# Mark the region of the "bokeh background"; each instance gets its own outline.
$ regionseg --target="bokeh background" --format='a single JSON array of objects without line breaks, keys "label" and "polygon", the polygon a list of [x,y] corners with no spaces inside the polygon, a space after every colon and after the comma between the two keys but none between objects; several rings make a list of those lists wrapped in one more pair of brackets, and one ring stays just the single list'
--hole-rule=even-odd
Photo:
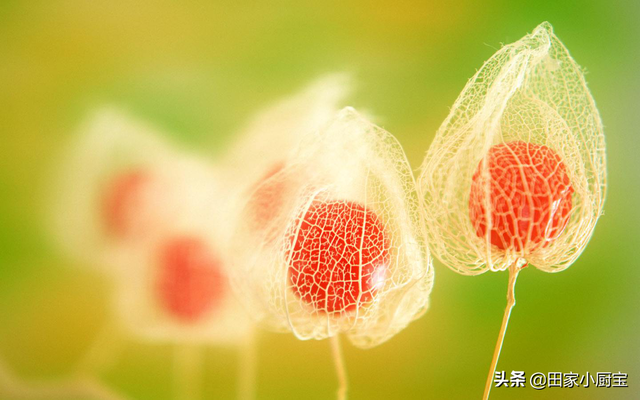
[{"label": "bokeh background", "polygon": [[[170,133],[174,139],[216,160],[248,117],[265,105],[296,91],[321,74],[338,70],[354,73],[356,88],[348,103],[375,113],[381,125],[399,138],[414,168],[418,167],[437,129],[467,80],[503,43],[515,41],[547,19],[580,65],[586,67],[588,82],[605,123],[610,187],[604,213],[585,252],[569,270],[552,275],[527,267],[518,280],[516,301],[498,370],[536,372],[628,372],[629,389],[493,389],[491,399],[637,399],[640,394],[640,218],[640,22],[640,2],[623,1],[453,1],[441,2],[329,0],[312,4],[299,1],[46,1],[0,1],[0,350],[0,356],[23,378],[63,378],[89,347],[110,314],[110,288],[101,276],[76,266],[53,246],[42,225],[47,181],[56,156],[84,118],[98,105],[113,104]],[[488,273],[475,277],[462,277],[436,261],[436,283],[429,312],[384,345],[365,351],[344,345],[353,399],[393,398],[480,399],[505,304],[507,273]],[[290,335],[264,333],[259,337],[258,399],[333,398],[336,383],[328,341],[299,342]],[[172,346],[157,346],[128,342],[113,368],[99,377],[111,387],[137,399],[172,399]],[[207,348],[201,388],[204,398],[234,398],[237,358],[234,348]]]}]

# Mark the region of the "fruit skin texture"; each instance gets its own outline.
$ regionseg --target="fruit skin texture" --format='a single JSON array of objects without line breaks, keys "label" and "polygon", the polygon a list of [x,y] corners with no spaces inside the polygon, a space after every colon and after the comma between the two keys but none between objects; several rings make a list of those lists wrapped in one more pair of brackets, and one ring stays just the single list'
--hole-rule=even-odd
[{"label": "fruit skin texture", "polygon": [[159,303],[166,313],[178,320],[185,323],[194,323],[218,308],[225,294],[226,289],[221,271],[221,262],[200,239],[185,236],[173,238],[165,243],[161,248],[158,260],[157,283],[156,288]]},{"label": "fruit skin texture", "polygon": [[[547,146],[534,144],[522,141],[515,141],[496,145],[490,148],[485,159],[480,162],[472,180],[469,201],[470,219],[477,235],[482,238],[486,236],[489,223],[485,206],[488,188],[488,200],[491,222],[490,243],[500,249],[519,252],[523,250],[531,251],[548,246],[561,234],[568,222],[571,214],[573,189],[564,163],[559,155]],[[487,171],[484,165],[485,160]]]},{"label": "fruit skin texture", "polygon": [[295,236],[290,238],[293,242],[288,272],[289,282],[294,293],[317,311],[331,314],[352,311],[373,301],[378,291],[384,284],[390,260],[390,243],[383,224],[375,213],[356,202],[344,201],[316,201],[312,203],[302,219],[300,227]]}]

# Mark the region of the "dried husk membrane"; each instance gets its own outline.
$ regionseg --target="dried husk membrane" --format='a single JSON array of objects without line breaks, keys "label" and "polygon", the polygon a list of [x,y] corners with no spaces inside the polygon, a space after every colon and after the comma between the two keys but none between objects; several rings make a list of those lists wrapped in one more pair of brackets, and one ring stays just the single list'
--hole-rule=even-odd
[{"label": "dried husk membrane", "polygon": [[335,73],[320,77],[294,95],[281,100],[258,113],[238,135],[239,139],[233,143],[221,162],[224,168],[228,186],[232,197],[229,202],[230,211],[247,196],[247,191],[254,190],[255,184],[279,168],[290,152],[294,150],[305,135],[316,130],[330,119],[339,109],[338,103],[348,93],[350,84],[347,74]]},{"label": "dried husk membrane", "polygon": [[104,266],[122,250],[122,244],[129,244],[130,241],[112,237],[105,226],[104,199],[110,185],[117,176],[139,170],[159,169],[173,159],[174,154],[169,144],[160,139],[152,129],[113,109],[103,109],[93,114],[81,128],[62,156],[59,170],[51,188],[52,197],[50,213],[52,230],[56,239],[67,253],[76,257],[83,263],[96,266]]},{"label": "dried husk membrane", "polygon": [[[211,218],[199,220],[193,219],[188,224],[186,220],[183,227],[160,237],[151,243],[130,249],[126,257],[119,258],[118,263],[121,271],[128,271],[118,275],[112,300],[121,324],[133,335],[151,342],[164,343],[199,343],[221,345],[228,345],[241,342],[253,331],[250,319],[233,294],[224,263],[228,259],[222,252],[219,240],[215,240],[210,231],[217,227],[207,222],[212,222]],[[164,299],[163,286],[168,283],[173,287],[178,286],[179,293],[168,294],[180,302],[206,302],[195,315],[185,317],[181,312],[170,308]],[[194,251],[182,255],[182,269],[167,275],[166,256],[167,247],[182,242],[187,242],[199,247]],[[203,274],[201,268],[209,268],[208,274]],[[194,293],[183,292],[186,290],[194,291]],[[174,279],[179,282],[167,282]]]},{"label": "dried husk membrane", "polygon": [[[419,185],[424,201],[424,213],[431,250],[443,263],[462,274],[474,275],[490,270],[503,270],[514,264],[521,266],[527,263],[547,272],[556,272],[567,268],[583,251],[602,212],[606,186],[605,142],[600,116],[586,84],[583,72],[553,32],[551,25],[545,22],[524,38],[501,49],[487,61],[467,84],[454,104],[450,113],[438,131],[421,167]],[[478,170],[480,180],[486,182],[483,205],[486,211],[491,206],[488,153],[493,146],[517,141],[546,146],[560,157],[572,188],[571,209],[566,227],[557,235],[545,238],[546,246],[525,246],[501,249],[492,244],[488,228],[483,235],[479,235],[470,220],[470,191],[474,174]],[[496,223],[488,212],[488,225]],[[513,220],[526,217],[514,215]]]},{"label": "dried husk membrane", "polygon": [[[180,151],[153,129],[125,114],[114,109],[103,109],[90,117],[80,130],[76,139],[69,145],[61,159],[61,165],[52,186],[51,227],[56,239],[68,254],[76,256],[83,263],[98,266],[108,264],[132,246],[148,241],[167,231],[184,225],[189,213],[207,207],[218,194],[214,183],[220,179],[206,161]],[[131,215],[137,225],[145,225],[132,234],[112,234],[105,225],[105,199],[117,178],[139,172],[144,175],[145,181],[139,210]]]},{"label": "dried husk membrane", "polygon": [[[251,315],[272,330],[293,332],[298,339],[323,339],[345,332],[354,345],[365,348],[377,345],[390,338],[427,309],[429,296],[433,283],[433,270],[425,238],[415,183],[403,150],[393,136],[365,120],[354,109],[346,108],[319,130],[306,136],[297,149],[286,158],[280,170],[260,183],[251,196],[245,201],[233,242],[232,254],[235,258],[231,282]],[[301,249],[296,247],[297,239],[309,210],[317,204],[339,204],[351,211],[358,208],[367,221],[376,221],[382,228],[367,228],[364,222],[361,230],[383,230],[386,238],[384,242],[385,260],[384,271],[376,282],[376,289],[366,302],[355,301],[348,307],[330,309],[322,301],[310,302],[303,299],[292,280],[292,259]],[[255,198],[259,196],[266,196],[277,203],[268,219],[256,221]],[[360,244],[355,254],[355,268],[363,272],[365,252],[373,253],[381,249],[365,249]],[[320,234],[321,251],[314,255],[320,258],[339,243],[324,243]],[[329,219],[339,219],[341,215],[332,215]],[[366,240],[366,233],[360,239],[363,244]]]},{"label": "dried husk membrane", "polygon": [[[112,279],[114,285],[113,304],[120,322],[131,334],[153,341],[225,343],[240,341],[250,330],[249,321],[232,294],[223,265],[217,265],[221,287],[227,287],[220,294],[214,309],[190,320],[179,319],[162,305],[159,285],[162,272],[161,255],[167,245],[182,240],[196,240],[203,248],[192,257],[203,257],[202,252],[221,263],[227,260],[224,244],[233,228],[225,225],[223,208],[226,192],[222,189],[221,174],[206,160],[190,154],[164,139],[156,130],[116,109],[103,109],[90,116],[66,151],[52,188],[53,196],[50,213],[52,233],[67,255],[76,258],[82,265],[95,268]],[[124,233],[105,230],[104,200],[119,178],[139,173],[144,177],[143,196],[138,196],[132,210],[126,217],[131,217],[139,229]]]},{"label": "dried husk membrane", "polygon": [[[220,182],[220,174],[206,162],[184,154],[176,154],[173,162],[153,170],[165,177],[165,193],[173,207],[163,210],[171,214],[161,214],[169,218],[167,226],[142,242],[131,243],[112,266],[117,272],[116,281],[115,306],[124,326],[137,336],[156,342],[199,343],[225,345],[242,342],[252,331],[252,325],[246,313],[233,294],[227,272],[228,257],[225,245],[234,227],[228,225],[224,214],[225,192]],[[208,302],[203,297],[209,297],[208,304],[203,306],[204,310],[191,317],[184,318],[181,313],[169,308],[164,297],[162,285],[167,283],[179,292],[171,295],[180,302]],[[180,250],[182,261],[172,260],[183,265],[181,269],[167,275],[167,248],[186,241],[192,248],[187,255],[184,248]],[[202,279],[208,280],[209,287],[203,287]],[[207,268],[209,273],[203,273],[202,268]],[[166,280],[183,281],[171,283]]]}]

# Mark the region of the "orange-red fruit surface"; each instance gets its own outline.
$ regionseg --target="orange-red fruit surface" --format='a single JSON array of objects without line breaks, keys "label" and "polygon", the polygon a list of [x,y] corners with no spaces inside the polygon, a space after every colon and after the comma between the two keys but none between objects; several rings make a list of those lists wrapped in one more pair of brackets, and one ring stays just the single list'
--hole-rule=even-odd
[{"label": "orange-red fruit surface", "polygon": [[379,217],[371,210],[358,203],[350,201],[314,201],[304,215],[296,236],[291,238],[293,245],[288,273],[292,290],[299,298],[319,312],[333,313],[350,312],[373,301],[378,291],[384,284],[390,261],[390,242],[383,224]]},{"label": "orange-red fruit surface", "polygon": [[480,162],[472,179],[469,202],[470,218],[476,233],[480,237],[486,237],[488,228],[490,243],[501,250],[532,251],[549,245],[561,234],[568,222],[571,214],[573,189],[564,163],[559,155],[547,146],[520,141],[514,141],[496,145],[490,148],[484,160]]}]

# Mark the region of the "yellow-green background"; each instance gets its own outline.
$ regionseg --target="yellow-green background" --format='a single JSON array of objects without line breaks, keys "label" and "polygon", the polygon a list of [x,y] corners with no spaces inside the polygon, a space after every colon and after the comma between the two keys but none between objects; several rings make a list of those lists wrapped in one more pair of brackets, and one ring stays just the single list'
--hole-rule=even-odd
[{"label": "yellow-green background", "polygon": [[[548,19],[578,62],[588,70],[587,78],[605,124],[610,185],[604,213],[586,250],[574,265],[560,274],[548,274],[528,267],[519,277],[516,304],[498,370],[536,372],[628,372],[629,389],[494,389],[492,399],[640,399],[640,227],[640,61],[640,3],[632,1],[454,1],[440,2],[330,0],[308,4],[300,1],[148,1],[0,1],[0,354],[22,377],[63,377],[88,347],[109,313],[109,287],[88,269],[75,268],[51,244],[44,232],[42,211],[47,175],[57,152],[80,122],[96,105],[115,104],[172,133],[176,139],[215,158],[251,114],[263,106],[293,92],[321,74],[338,70],[353,72],[358,87],[348,102],[379,115],[383,126],[398,137],[416,169],[437,128],[468,78],[502,45],[516,40]],[[354,399],[395,398],[474,399],[481,396],[505,302],[507,273],[489,273],[476,277],[462,277],[436,262],[436,283],[429,312],[384,345],[366,351],[344,346]],[[299,342],[290,335],[263,333],[259,345],[258,398],[331,398],[336,384],[328,342]],[[102,375],[103,381],[137,399],[171,399],[171,347],[129,343],[114,368]],[[203,391],[208,398],[234,397],[236,354],[233,349],[209,348],[204,372]]]}]

